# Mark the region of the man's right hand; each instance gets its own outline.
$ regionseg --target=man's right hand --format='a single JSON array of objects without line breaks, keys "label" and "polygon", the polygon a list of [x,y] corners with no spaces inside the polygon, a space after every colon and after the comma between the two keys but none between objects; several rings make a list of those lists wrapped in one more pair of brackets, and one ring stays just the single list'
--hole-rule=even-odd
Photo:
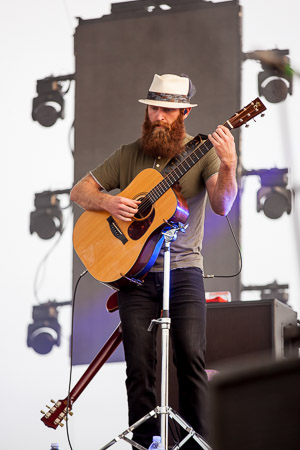
[{"label": "man's right hand", "polygon": [[108,212],[114,217],[124,221],[131,221],[133,217],[138,211],[138,206],[141,202],[120,196],[113,196],[103,191],[102,187],[98,184],[90,174],[88,174],[75,185],[71,191],[71,200],[87,211],[99,211],[104,210]]},{"label": "man's right hand", "polygon": [[138,206],[141,202],[124,197],[120,196],[112,196],[109,194],[101,194],[104,196],[102,204],[103,204],[103,208],[107,211],[114,217],[124,221],[131,221],[133,217],[138,211]]}]

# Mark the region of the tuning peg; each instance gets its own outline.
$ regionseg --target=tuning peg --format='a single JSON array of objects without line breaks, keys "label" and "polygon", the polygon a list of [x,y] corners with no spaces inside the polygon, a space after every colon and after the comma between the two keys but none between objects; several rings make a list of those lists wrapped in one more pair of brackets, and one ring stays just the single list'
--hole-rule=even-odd
[{"label": "tuning peg", "polygon": [[60,422],[59,425],[59,426],[63,427],[64,425],[64,424]]},{"label": "tuning peg", "polygon": [[253,119],[254,122],[257,122],[255,121],[257,120]]},{"label": "tuning peg", "polygon": [[73,412],[71,410],[70,412],[69,410],[68,415],[73,416]]},{"label": "tuning peg", "polygon": [[265,114],[263,113],[262,112],[261,117],[265,117]]},{"label": "tuning peg", "polygon": [[244,126],[247,128],[250,126],[248,123]]},{"label": "tuning peg", "polygon": [[55,402],[52,398],[50,401],[55,404]]},{"label": "tuning peg", "polygon": [[50,409],[52,408],[50,406],[46,404],[46,406],[49,410]]},{"label": "tuning peg", "polygon": [[42,410],[40,411],[44,416],[46,413],[46,412]]}]

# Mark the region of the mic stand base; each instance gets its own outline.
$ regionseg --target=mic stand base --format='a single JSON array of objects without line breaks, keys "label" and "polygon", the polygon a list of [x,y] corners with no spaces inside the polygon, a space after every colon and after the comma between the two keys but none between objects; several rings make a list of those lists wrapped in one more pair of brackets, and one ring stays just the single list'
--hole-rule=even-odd
[{"label": "mic stand base", "polygon": [[156,417],[161,414],[166,414],[172,419],[176,421],[187,433],[186,437],[183,438],[179,443],[172,447],[172,450],[176,450],[183,446],[190,438],[193,438],[203,450],[212,450],[206,441],[197,433],[193,429],[185,420],[169,406],[163,407],[157,406],[156,408],[147,414],[125,430],[119,435],[109,442],[104,446],[99,449],[101,450],[105,450],[121,440],[126,441],[134,447],[140,450],[147,450],[146,448],[132,440],[127,437],[127,434],[129,434],[146,421],[152,417]]}]

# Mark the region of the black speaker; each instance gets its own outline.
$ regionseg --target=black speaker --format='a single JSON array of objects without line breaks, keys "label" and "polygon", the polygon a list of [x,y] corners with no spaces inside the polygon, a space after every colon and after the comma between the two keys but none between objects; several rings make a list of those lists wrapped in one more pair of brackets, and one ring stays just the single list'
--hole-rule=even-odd
[{"label": "black speaker", "polygon": [[254,365],[215,376],[210,383],[211,404],[210,425],[210,442],[214,450],[293,450],[298,450],[300,446],[299,435],[300,413],[300,359],[287,359],[283,360],[268,362],[260,360]]},{"label": "black speaker", "polygon": [[[284,334],[286,327],[297,325],[297,313],[289,307],[276,299],[245,301],[237,301],[226,303],[207,303],[207,342],[206,361],[207,369],[222,371],[226,367],[236,363],[241,365],[246,364],[248,360],[262,356],[267,359],[273,360],[283,358],[285,353]],[[170,343],[169,374],[169,405],[178,412],[178,387],[176,369],[173,363],[172,347]],[[160,358],[160,333],[158,336],[157,398],[160,399],[160,373],[161,369]]]},{"label": "black speaker", "polygon": [[297,321],[297,313],[289,307],[276,299],[270,299],[268,300],[246,301],[238,301],[227,303],[211,303],[207,304],[207,340],[206,363],[208,368],[220,370],[224,364],[232,363],[237,359],[243,359],[251,357],[257,357],[260,353],[275,359],[284,357],[284,341],[283,336],[285,327],[296,325]]}]

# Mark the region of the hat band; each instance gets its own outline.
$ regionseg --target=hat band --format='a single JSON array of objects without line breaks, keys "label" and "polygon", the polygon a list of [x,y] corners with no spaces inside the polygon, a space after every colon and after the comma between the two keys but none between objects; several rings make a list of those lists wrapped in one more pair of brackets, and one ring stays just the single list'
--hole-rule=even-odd
[{"label": "hat band", "polygon": [[165,93],[161,93],[150,91],[148,91],[147,99],[150,100],[165,101],[179,103],[189,103],[189,99],[188,99],[187,95],[182,95]]}]

